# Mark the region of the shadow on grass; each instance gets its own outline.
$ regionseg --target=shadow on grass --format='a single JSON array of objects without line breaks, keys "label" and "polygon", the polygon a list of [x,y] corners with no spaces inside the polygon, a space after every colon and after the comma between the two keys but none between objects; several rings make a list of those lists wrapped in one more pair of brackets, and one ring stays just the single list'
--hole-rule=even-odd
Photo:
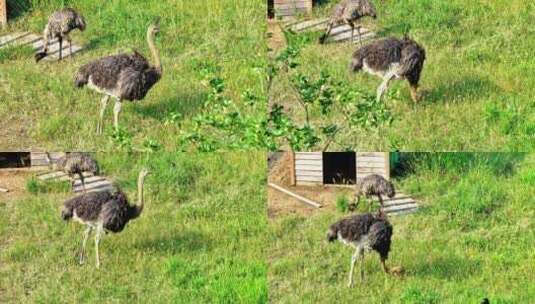
[{"label": "shadow on grass", "polygon": [[160,238],[143,241],[134,246],[142,250],[171,253],[174,254],[182,252],[205,250],[209,250],[213,247],[211,238],[205,234],[193,231],[183,231],[177,234],[172,235],[167,238]]},{"label": "shadow on grass", "polygon": [[424,102],[431,103],[436,103],[441,102],[445,103],[454,100],[462,100],[473,97],[479,98],[488,96],[490,92],[496,92],[500,90],[494,83],[486,79],[483,79],[476,76],[469,76],[462,79],[456,80],[452,82],[443,82],[436,86],[425,91]]},{"label": "shadow on grass", "polygon": [[415,277],[420,277],[424,276],[433,277],[439,279],[464,279],[469,277],[478,275],[481,264],[480,262],[468,259],[464,257],[462,258],[455,256],[444,256],[442,257],[437,257],[430,261],[425,261],[415,264],[414,268],[411,271]]},{"label": "shadow on grass", "polygon": [[201,107],[202,103],[207,97],[205,93],[197,93],[194,95],[177,95],[176,97],[155,101],[151,103],[145,103],[141,102],[133,109],[136,113],[142,116],[152,118],[162,122],[166,121],[173,113],[180,113],[183,117],[187,117],[197,113]]}]

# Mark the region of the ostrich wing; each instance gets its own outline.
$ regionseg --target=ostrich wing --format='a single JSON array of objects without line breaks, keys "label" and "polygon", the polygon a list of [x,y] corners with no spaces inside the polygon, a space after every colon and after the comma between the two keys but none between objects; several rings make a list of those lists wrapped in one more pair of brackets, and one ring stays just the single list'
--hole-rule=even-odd
[{"label": "ostrich wing", "polygon": [[140,100],[144,98],[152,86],[158,81],[160,77],[158,73],[155,69],[151,68],[144,70],[137,70],[130,67],[125,67],[121,72],[118,81],[119,94],[122,99],[131,100]]}]

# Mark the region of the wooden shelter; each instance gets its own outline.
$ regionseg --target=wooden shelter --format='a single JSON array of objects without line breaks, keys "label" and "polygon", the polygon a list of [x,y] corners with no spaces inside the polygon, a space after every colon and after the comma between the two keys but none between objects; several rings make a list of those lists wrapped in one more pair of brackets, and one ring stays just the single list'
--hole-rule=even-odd
[{"label": "wooden shelter", "polygon": [[366,176],[372,174],[378,174],[390,179],[390,152],[295,152],[293,155],[293,163],[291,175],[291,182],[295,185],[354,185],[357,181]]},{"label": "wooden shelter", "polygon": [[313,5],[313,0],[268,0],[268,15],[271,17],[284,18],[293,16],[297,14],[306,14],[311,12]]}]

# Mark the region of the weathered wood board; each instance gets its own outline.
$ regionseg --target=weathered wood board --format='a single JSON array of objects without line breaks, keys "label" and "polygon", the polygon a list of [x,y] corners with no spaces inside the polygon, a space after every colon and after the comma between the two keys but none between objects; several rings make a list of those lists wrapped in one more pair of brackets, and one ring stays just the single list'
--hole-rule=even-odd
[{"label": "weathered wood board", "polygon": [[280,18],[289,17],[299,14],[305,14],[310,12],[312,8],[312,0],[274,0],[274,10],[275,16]]},{"label": "weathered wood board", "polygon": [[[83,172],[86,192],[96,191],[111,190],[116,189],[112,181],[103,176],[95,176],[91,173],[87,172]],[[72,187],[73,192],[78,193],[83,192],[82,184],[79,176],[75,175],[71,178],[66,173],[59,171],[55,171],[51,172],[47,172],[37,175],[38,180],[47,180],[68,181],[72,181]]]},{"label": "weathered wood board", "polygon": [[7,9],[6,0],[0,0],[0,26],[6,26],[7,24]]},{"label": "weathered wood board", "polygon": [[[384,206],[384,210],[387,215],[398,215],[412,213],[417,211],[419,206],[415,200],[411,197],[401,192],[396,194],[396,195],[393,199],[387,198],[383,198]],[[375,197],[373,201],[378,201]]]},{"label": "weathered wood board", "polygon": [[[296,23],[294,22],[290,23],[285,26],[286,29],[296,33],[310,31],[326,31],[328,24],[328,18],[321,18],[323,19],[308,20]],[[325,43],[343,42],[347,42],[351,40],[351,27],[347,24],[341,24],[333,28],[329,36],[326,40]],[[376,35],[374,32],[367,28],[361,27],[360,31],[362,43],[375,37]],[[359,43],[359,36],[356,29],[353,36],[353,43]]]},{"label": "weathered wood board", "polygon": [[[19,32],[6,35],[0,37],[0,49],[9,46],[22,46],[26,45],[31,47],[37,52],[41,51],[44,43],[42,36],[27,32]],[[49,48],[48,55],[42,60],[55,61],[59,60],[59,43],[57,39],[54,39],[49,42]],[[75,44],[72,45],[72,53],[71,53],[68,42],[64,41],[61,49],[63,58],[69,57],[83,50],[82,47]]]}]

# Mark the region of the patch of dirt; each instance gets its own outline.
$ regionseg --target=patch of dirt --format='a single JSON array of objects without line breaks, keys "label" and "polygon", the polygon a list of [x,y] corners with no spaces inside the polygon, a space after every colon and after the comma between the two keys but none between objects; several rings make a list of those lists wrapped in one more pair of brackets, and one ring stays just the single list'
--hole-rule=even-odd
[{"label": "patch of dirt", "polygon": [[278,53],[278,51],[286,47],[286,40],[283,32],[280,25],[277,21],[273,20],[268,20],[267,37],[268,51],[268,55],[271,57]]},{"label": "patch of dirt", "polygon": [[320,185],[316,186],[292,186],[290,178],[291,170],[293,164],[290,152],[283,152],[273,164],[269,172],[268,181],[283,187],[292,192],[321,204],[322,208],[315,208],[304,203],[288,195],[270,187],[268,189],[268,218],[273,219],[290,215],[295,215],[308,216],[317,212],[321,212],[327,210],[331,211],[336,209],[336,199],[340,196],[344,195],[350,199],[353,197],[353,188],[343,187],[324,186]]},{"label": "patch of dirt", "polygon": [[2,169],[0,172],[0,188],[8,189],[8,192],[0,192],[0,203],[20,197],[26,193],[26,182],[35,172],[31,170],[27,169],[19,169],[15,170],[11,169]]}]

